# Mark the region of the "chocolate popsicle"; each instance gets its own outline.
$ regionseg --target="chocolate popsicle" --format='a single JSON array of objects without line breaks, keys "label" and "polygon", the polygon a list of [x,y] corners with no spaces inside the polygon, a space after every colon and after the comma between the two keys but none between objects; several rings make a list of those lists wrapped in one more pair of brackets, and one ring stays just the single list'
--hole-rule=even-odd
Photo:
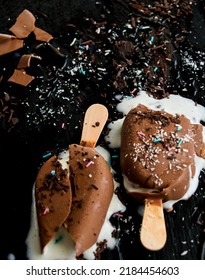
[{"label": "chocolate popsicle", "polygon": [[130,194],[142,202],[146,198],[160,198],[164,202],[170,200],[176,200],[181,198],[187,191],[189,187],[189,182],[190,176],[194,177],[195,171],[194,157],[196,153],[200,157],[203,148],[202,129],[202,125],[191,124],[189,120],[184,115],[176,115],[174,116],[163,111],[156,111],[148,109],[146,106],[140,105],[130,111],[126,117],[122,126],[121,151],[121,164],[122,172],[133,185],[133,190]]},{"label": "chocolate popsicle", "polygon": [[43,164],[40,170],[36,181],[35,192],[40,239],[42,252],[47,243],[50,241],[59,227],[64,226],[70,234],[76,246],[76,256],[78,256],[94,244],[97,240],[113,195],[114,187],[113,179],[111,171],[103,156],[94,150],[95,145],[103,128],[108,116],[107,110],[103,105],[95,104],[88,108],[85,116],[81,141],[81,145],[73,144],[69,146],[69,157],[66,162],[67,166],[66,169],[62,169],[60,158],[54,156]]},{"label": "chocolate popsicle", "polygon": [[162,248],[166,241],[166,231],[162,203],[171,200],[177,200],[183,197],[189,188],[190,178],[194,176],[195,172],[195,154],[202,156],[203,147],[202,124],[193,125],[184,115],[172,115],[163,111],[154,111],[142,105],[139,105],[128,113],[123,123],[121,138],[121,166],[127,192],[136,199],[141,202],[145,202],[145,208],[141,230],[141,241],[146,248],[152,250],[158,250]]}]

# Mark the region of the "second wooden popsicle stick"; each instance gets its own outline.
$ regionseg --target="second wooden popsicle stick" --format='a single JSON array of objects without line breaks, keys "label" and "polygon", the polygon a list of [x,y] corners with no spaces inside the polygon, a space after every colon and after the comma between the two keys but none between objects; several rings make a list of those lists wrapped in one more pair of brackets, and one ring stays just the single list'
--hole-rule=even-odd
[{"label": "second wooden popsicle stick", "polygon": [[159,250],[163,248],[166,242],[167,236],[164,215],[162,200],[160,199],[145,199],[145,206],[140,235],[141,242],[144,247],[150,250],[155,251]]}]

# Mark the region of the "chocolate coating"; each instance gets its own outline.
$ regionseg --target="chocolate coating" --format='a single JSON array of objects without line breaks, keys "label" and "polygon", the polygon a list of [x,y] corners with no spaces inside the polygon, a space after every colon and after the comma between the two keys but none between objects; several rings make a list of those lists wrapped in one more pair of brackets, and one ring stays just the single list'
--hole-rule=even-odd
[{"label": "chocolate coating", "polygon": [[203,146],[202,131],[202,125],[194,125],[183,115],[172,115],[163,111],[154,111],[142,105],[139,105],[130,111],[126,117],[122,126],[121,141],[121,164],[122,172],[129,181],[133,183],[133,192],[129,193],[142,202],[146,197],[153,198],[160,198],[164,201],[180,199],[187,191],[189,187],[190,176],[193,177],[195,173],[195,164],[194,162],[195,154],[200,155]]},{"label": "chocolate coating", "polygon": [[61,165],[57,157],[53,156],[47,161],[45,163],[41,168],[36,179],[35,190],[36,205],[38,221],[39,228],[39,232],[41,247],[42,252],[47,243],[51,240],[55,233],[62,225],[65,221],[69,214],[71,209],[72,197],[70,181],[67,172],[67,170],[63,170]]},{"label": "chocolate coating", "polygon": [[73,199],[71,212],[66,222],[66,227],[75,243],[76,251],[76,256],[81,255],[84,251],[92,246],[96,242],[105,218],[113,194],[114,188],[113,177],[107,163],[103,157],[93,149],[91,148],[74,144],[69,146],[69,152],[70,158],[69,162],[70,168],[70,179],[72,183],[73,191]]}]

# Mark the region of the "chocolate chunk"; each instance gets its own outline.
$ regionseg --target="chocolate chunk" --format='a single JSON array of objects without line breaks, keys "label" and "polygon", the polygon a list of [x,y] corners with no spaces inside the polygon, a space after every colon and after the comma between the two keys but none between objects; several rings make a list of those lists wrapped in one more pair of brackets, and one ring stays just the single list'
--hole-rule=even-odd
[{"label": "chocolate chunk", "polygon": [[48,42],[53,39],[53,36],[45,31],[37,27],[35,27],[34,31],[35,37],[36,35],[36,40],[45,42],[49,43]]},{"label": "chocolate chunk", "polygon": [[35,78],[32,76],[25,73],[27,72],[23,72],[25,71],[15,69],[13,74],[9,79],[8,81],[11,82],[24,86],[26,86]]},{"label": "chocolate chunk", "polygon": [[31,12],[26,9],[17,17],[15,24],[9,29],[12,33],[16,35],[17,38],[24,38],[28,37],[31,32],[34,31],[35,27],[35,18]]},{"label": "chocolate chunk", "polygon": [[22,55],[17,66],[17,69],[24,69],[30,67],[30,63],[32,58],[41,59],[41,57],[33,55],[34,54],[30,54],[26,55]]},{"label": "chocolate chunk", "polygon": [[23,40],[17,39],[15,36],[11,35],[4,34],[0,34],[0,55],[3,55],[14,51],[19,49],[23,47]]}]

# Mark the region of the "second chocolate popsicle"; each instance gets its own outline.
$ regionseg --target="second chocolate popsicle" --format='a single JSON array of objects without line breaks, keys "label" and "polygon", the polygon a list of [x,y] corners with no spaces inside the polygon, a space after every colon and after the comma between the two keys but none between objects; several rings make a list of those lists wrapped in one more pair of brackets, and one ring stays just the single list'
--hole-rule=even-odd
[{"label": "second chocolate popsicle", "polygon": [[145,198],[160,198],[164,201],[180,199],[187,191],[189,187],[189,178],[194,176],[195,171],[194,154],[200,155],[203,147],[202,132],[202,125],[193,125],[184,115],[176,115],[174,116],[163,111],[154,111],[142,105],[139,105],[130,111],[126,117],[122,127],[121,150],[121,163],[122,171],[129,181],[133,183],[133,191],[131,194],[137,199],[141,201]]},{"label": "second chocolate popsicle", "polygon": [[163,247],[166,241],[166,230],[162,206],[162,202],[173,200],[177,200],[183,197],[189,188],[190,180],[195,174],[195,155],[201,156],[203,148],[202,125],[198,124],[191,124],[188,118],[182,115],[172,115],[163,111],[152,110],[143,105],[139,104],[136,108],[132,109],[127,115],[123,123],[121,137],[121,166],[127,192],[136,199],[141,202],[145,202],[145,208],[141,230],[141,240],[144,246],[151,250],[158,250]]}]

